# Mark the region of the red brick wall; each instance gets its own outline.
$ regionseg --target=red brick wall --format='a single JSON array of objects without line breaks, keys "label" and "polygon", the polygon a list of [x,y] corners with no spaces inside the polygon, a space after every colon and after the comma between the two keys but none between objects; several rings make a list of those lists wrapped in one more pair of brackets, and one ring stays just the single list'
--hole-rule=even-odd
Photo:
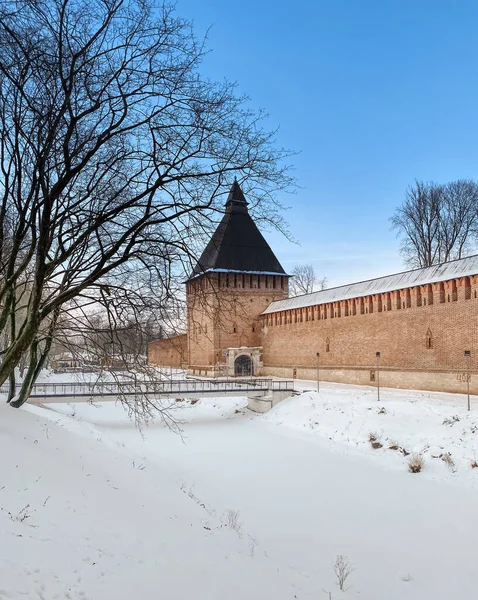
[{"label": "red brick wall", "polygon": [[178,368],[185,366],[187,359],[187,337],[185,333],[174,337],[153,342],[148,345],[148,364],[152,365],[173,367]]},{"label": "red brick wall", "polygon": [[[316,353],[320,351],[320,366],[335,380],[365,383],[370,381],[368,372],[376,367],[376,351],[381,353],[381,368],[397,371],[447,372],[451,377],[466,369],[464,350],[471,350],[471,371],[478,371],[478,277],[473,277],[383,294],[267,315],[263,317],[262,339],[265,373],[291,377],[293,367],[307,369],[308,375],[314,374],[317,363]],[[420,387],[420,380],[426,389],[430,388],[430,378],[418,378],[414,383],[409,376],[410,387]],[[455,386],[447,385],[438,388],[455,390]],[[402,383],[395,376],[394,385]],[[407,387],[405,377],[403,384],[398,387]],[[361,374],[356,373],[357,366]]]}]

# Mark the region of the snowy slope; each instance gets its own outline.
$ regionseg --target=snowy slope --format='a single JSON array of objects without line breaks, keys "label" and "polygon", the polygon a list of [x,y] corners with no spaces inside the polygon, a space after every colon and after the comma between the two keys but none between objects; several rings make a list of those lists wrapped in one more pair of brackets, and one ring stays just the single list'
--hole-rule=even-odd
[{"label": "snowy slope", "polygon": [[[273,410],[262,417],[267,422],[300,432],[315,439],[326,440],[333,445],[339,443],[357,449],[365,459],[376,461],[392,469],[407,470],[410,454],[421,454],[426,462],[421,476],[467,485],[478,488],[478,463],[472,468],[478,458],[478,397],[471,397],[472,410],[468,413],[465,395],[382,388],[379,402],[376,388],[321,382],[321,391],[317,394],[315,382],[300,382],[298,386],[308,391],[278,404]],[[371,433],[383,447],[374,449],[369,441]]]},{"label": "snowy slope", "polygon": [[0,599],[51,600],[55,599],[94,600],[154,600],[158,598],[237,599],[266,597],[269,593],[275,598],[293,598],[290,579],[283,578],[270,561],[260,557],[251,558],[248,537],[241,537],[221,521],[221,516],[211,515],[192,498],[185,494],[161,466],[140,461],[115,442],[103,443],[102,433],[92,425],[83,424],[41,408],[29,407],[25,410],[15,410],[1,404],[0,412]]},{"label": "snowy slope", "polygon": [[[0,407],[0,477],[0,598],[124,600],[134,598],[275,599],[458,600],[475,598],[478,581],[474,552],[478,525],[478,472],[467,463],[475,449],[474,412],[467,416],[462,396],[385,390],[379,405],[373,389],[324,383],[319,395],[310,391],[283,402],[267,415],[254,415],[245,410],[245,398],[204,399],[197,402],[178,402],[177,416],[183,422],[183,437],[172,434],[159,421],[138,433],[119,404],[29,406],[20,411]],[[406,457],[385,447],[392,437],[409,450],[423,451],[427,456],[424,472],[416,475],[407,472]],[[344,554],[355,568],[343,593],[339,590],[332,566],[337,554]],[[455,473],[440,459],[430,457],[442,447],[455,458]],[[374,451],[367,440],[373,428],[385,445]],[[239,521],[239,535],[234,529],[234,517]],[[443,420],[458,415],[448,426]]]},{"label": "snowy slope", "polygon": [[[280,403],[274,411],[265,416],[254,415],[244,410],[245,400],[231,398],[202,400],[194,404],[182,401],[183,438],[172,435],[159,424],[145,428],[143,438],[137,434],[120,407],[108,402],[96,407],[87,404],[51,405],[50,418],[61,419],[65,427],[82,429],[90,438],[94,431],[104,445],[116,446],[138,464],[147,466],[144,472],[155,472],[165,488],[165,482],[174,482],[183,495],[201,508],[208,527],[218,522],[229,509],[240,511],[243,536],[237,543],[245,543],[251,564],[261,569],[265,586],[254,584],[246,595],[241,589],[235,597],[260,598],[301,598],[343,600],[350,598],[373,600],[442,600],[475,598],[478,582],[474,553],[475,533],[478,528],[478,493],[466,478],[460,479],[464,467],[454,474],[436,458],[436,473],[428,460],[424,471],[418,475],[408,473],[404,459],[391,450],[371,451],[365,442],[350,443],[355,434],[349,433],[349,441],[329,438],[335,418],[344,413],[342,418],[354,421],[353,413],[345,416],[352,408],[360,415],[353,403],[342,406],[331,418],[322,433],[309,427],[310,408],[303,412],[315,396],[308,393]],[[332,564],[338,554],[346,555],[355,568],[348,581],[349,591],[339,592]],[[336,401],[363,388],[330,385]],[[404,396],[404,405],[410,404],[410,417],[401,432],[411,429],[415,420],[421,428],[425,421],[414,417],[418,412]],[[448,410],[463,410],[462,397],[443,399],[451,404]],[[254,577],[254,572],[236,562],[244,580]],[[285,584],[279,594],[274,589],[272,573]],[[208,551],[204,558],[206,566],[216,558]],[[212,590],[208,597],[219,598],[221,593]],[[366,421],[360,439],[370,426]],[[235,589],[233,585],[228,594],[234,597]],[[375,408],[373,398],[365,399]],[[396,416],[403,414],[397,405]],[[433,396],[440,405],[440,395]]]}]

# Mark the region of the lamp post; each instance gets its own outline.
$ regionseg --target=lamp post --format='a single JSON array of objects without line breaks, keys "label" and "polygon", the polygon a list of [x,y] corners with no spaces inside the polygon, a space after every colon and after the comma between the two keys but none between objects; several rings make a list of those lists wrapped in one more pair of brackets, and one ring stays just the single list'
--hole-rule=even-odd
[{"label": "lamp post", "polygon": [[316,353],[317,361],[317,392],[320,392],[320,353],[318,352]]},{"label": "lamp post", "polygon": [[380,402],[380,352],[376,352],[377,370],[377,401]]},{"label": "lamp post", "polygon": [[464,353],[465,358],[466,362],[466,368],[467,374],[466,372],[467,388],[467,406],[469,412],[471,410],[470,401],[470,369],[471,351],[469,350],[465,350]]}]

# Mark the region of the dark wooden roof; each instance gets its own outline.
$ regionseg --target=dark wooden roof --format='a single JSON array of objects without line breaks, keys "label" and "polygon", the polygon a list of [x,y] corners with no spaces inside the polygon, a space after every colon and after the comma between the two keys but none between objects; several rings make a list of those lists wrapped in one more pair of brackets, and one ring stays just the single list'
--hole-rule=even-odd
[{"label": "dark wooden roof", "polygon": [[238,182],[234,181],[225,205],[225,214],[211,239],[207,245],[191,275],[191,278],[208,271],[258,273],[286,275],[284,270],[249,214],[246,200]]}]

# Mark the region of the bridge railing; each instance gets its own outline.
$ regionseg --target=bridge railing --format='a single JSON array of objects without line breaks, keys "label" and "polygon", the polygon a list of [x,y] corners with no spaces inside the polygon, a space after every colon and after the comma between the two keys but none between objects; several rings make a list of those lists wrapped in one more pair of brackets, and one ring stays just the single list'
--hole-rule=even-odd
[{"label": "bridge railing", "polygon": [[[152,394],[157,395],[183,394],[192,393],[246,393],[250,391],[293,391],[293,381],[285,380],[274,380],[266,378],[244,379],[176,380],[166,380],[142,382],[97,382],[93,383],[75,382],[53,383],[37,383],[33,385],[30,397],[58,397],[132,395]],[[0,386],[0,393],[8,394],[8,385]],[[20,389],[22,384],[18,384],[15,388]]]}]

